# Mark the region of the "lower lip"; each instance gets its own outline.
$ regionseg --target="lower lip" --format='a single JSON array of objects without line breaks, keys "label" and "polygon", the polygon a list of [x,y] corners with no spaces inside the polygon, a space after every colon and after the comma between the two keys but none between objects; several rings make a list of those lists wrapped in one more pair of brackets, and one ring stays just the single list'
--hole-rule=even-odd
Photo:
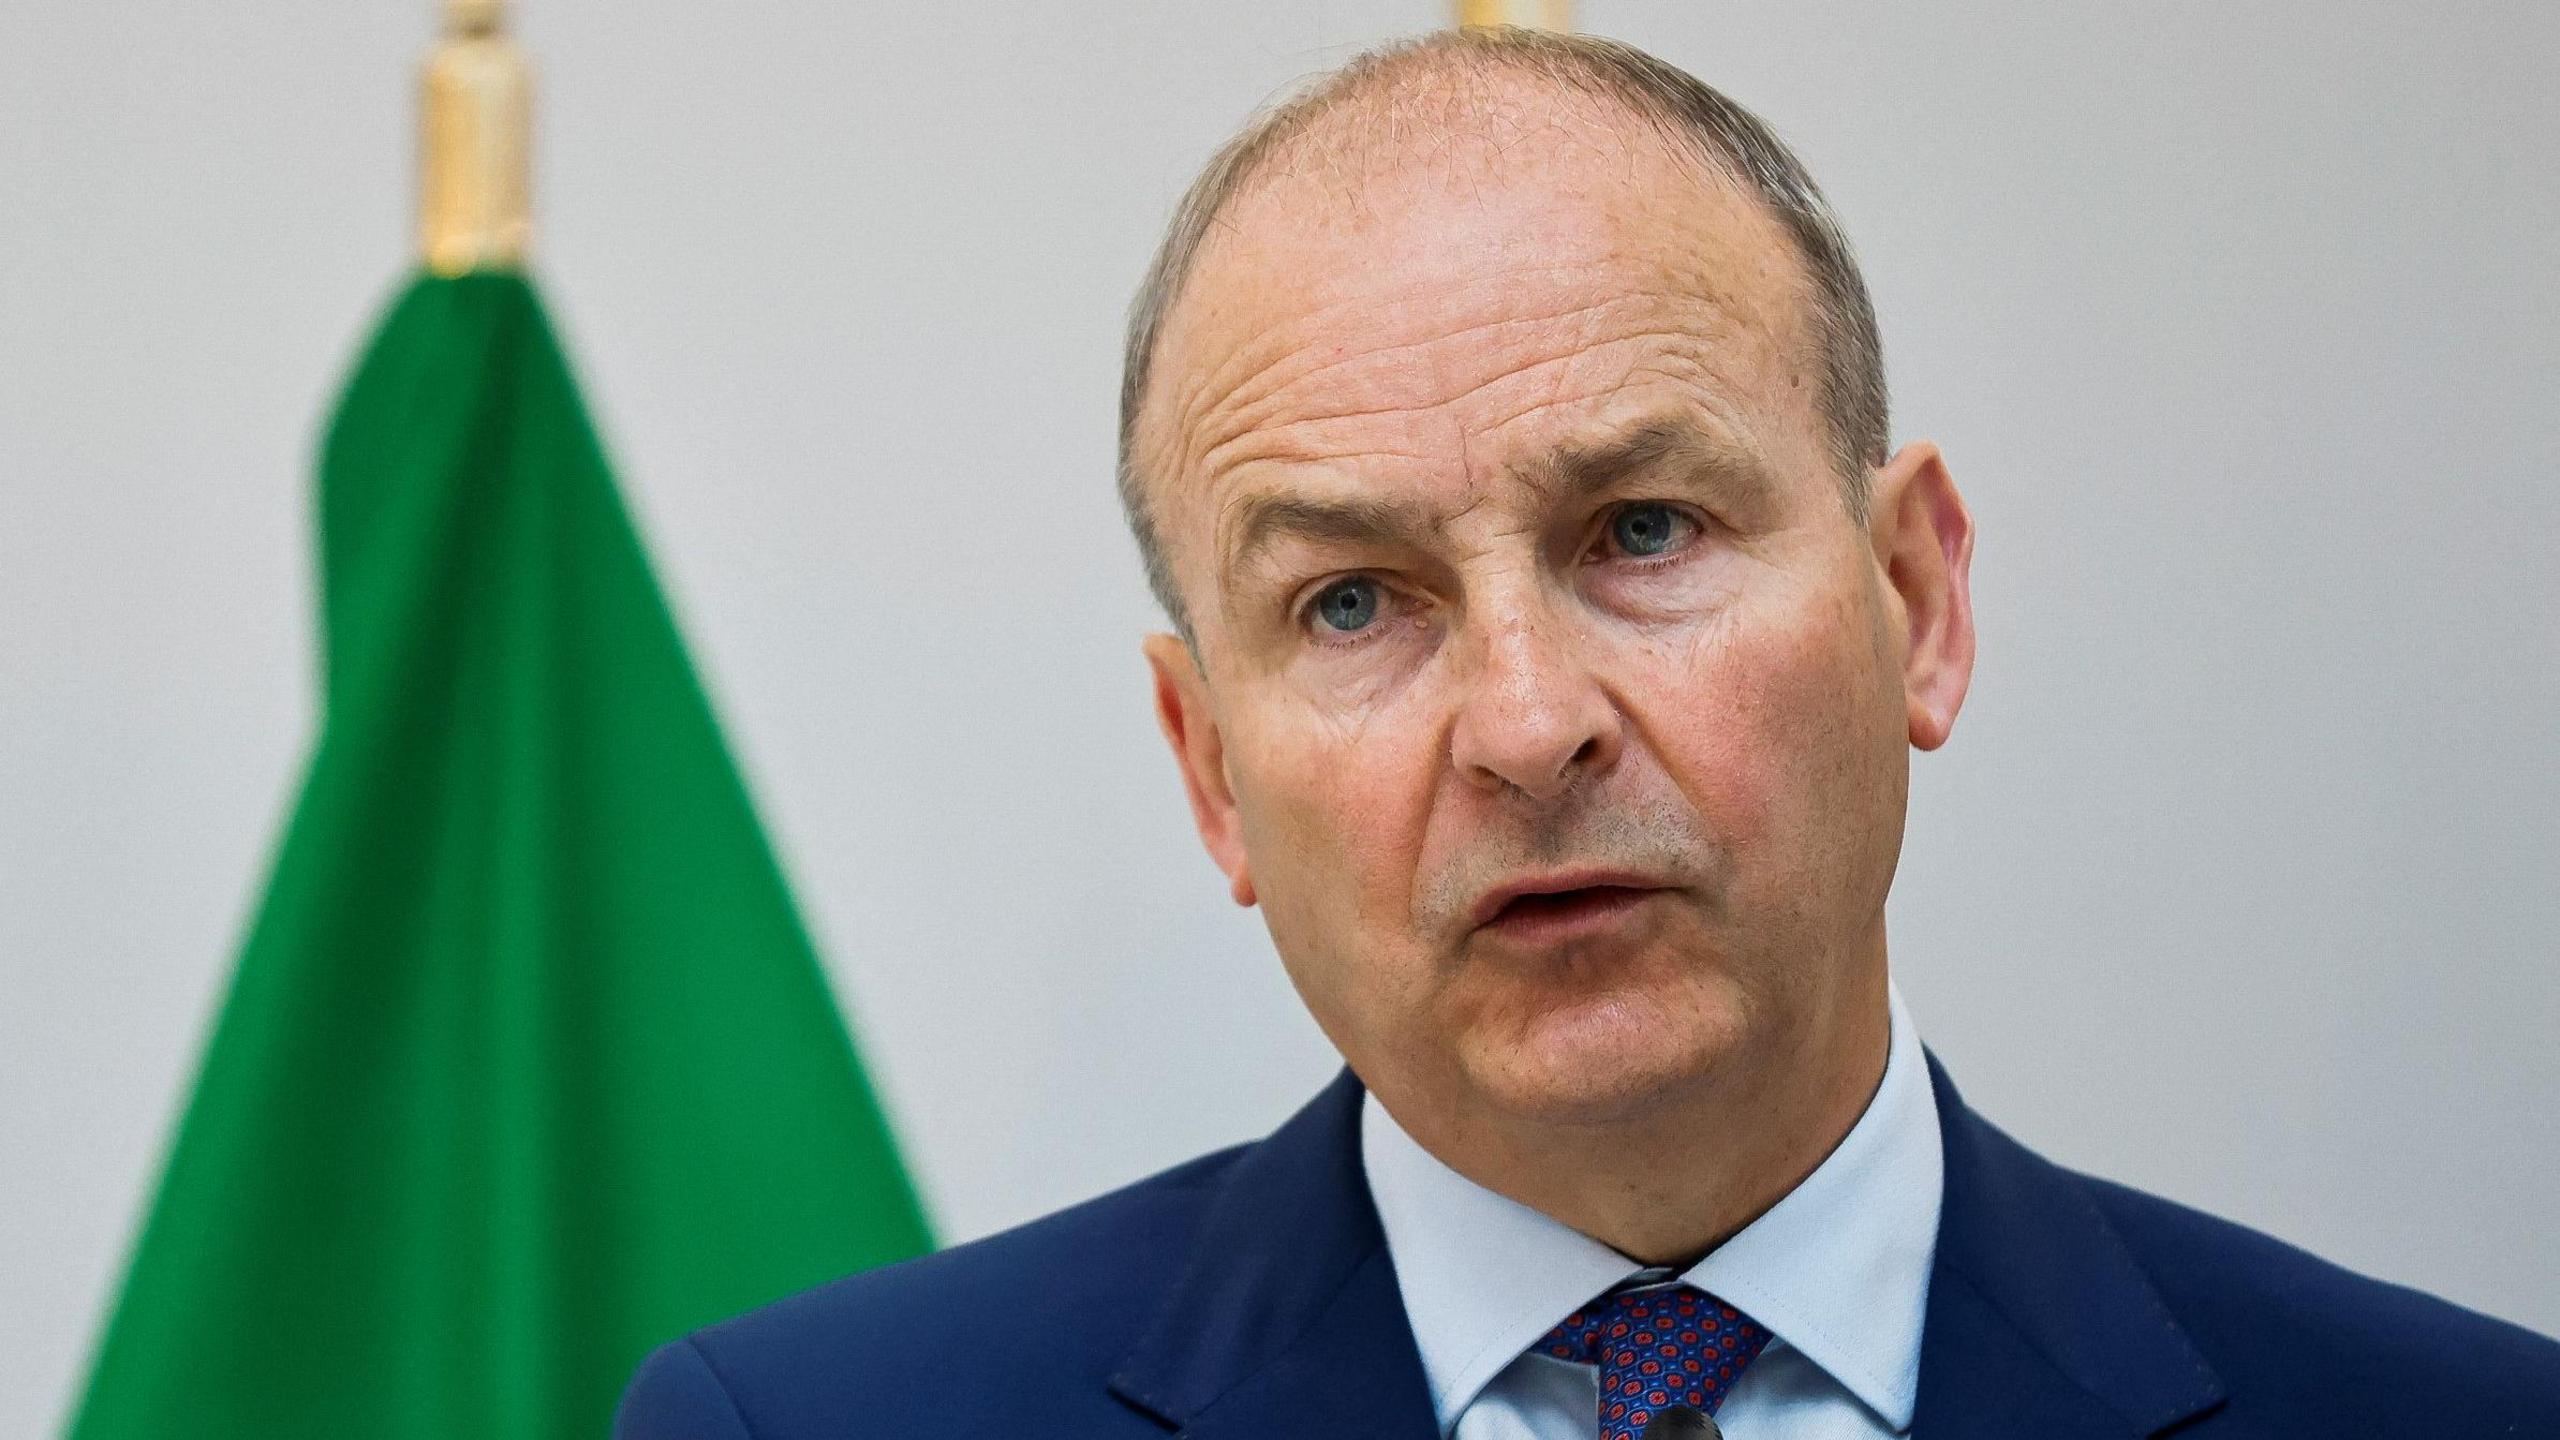
[{"label": "lower lip", "polygon": [[1553,895],[1524,897],[1510,905],[1482,927],[1483,933],[1523,945],[1547,945],[1596,937],[1619,927],[1634,911],[1663,891],[1622,887],[1595,887]]}]

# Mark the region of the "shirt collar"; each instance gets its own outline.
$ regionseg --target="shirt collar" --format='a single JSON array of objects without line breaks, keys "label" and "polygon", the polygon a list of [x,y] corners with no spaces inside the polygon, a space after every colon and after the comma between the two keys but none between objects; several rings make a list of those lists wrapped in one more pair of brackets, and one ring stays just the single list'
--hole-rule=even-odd
[{"label": "shirt collar", "polygon": [[[1889,985],[1890,1037],[1885,1075],[1858,1122],[1809,1177],[1682,1276],[1690,1283],[1740,1308],[1804,1355],[1898,1432],[1910,1425],[1916,1396],[1920,1343],[1943,1190],[1939,1121],[1919,1042],[1898,990]],[[1457,1174],[1414,1141],[1371,1095],[1361,1103],[1361,1157],[1443,1433],[1496,1376],[1575,1307],[1644,1268],[1612,1248]]]}]

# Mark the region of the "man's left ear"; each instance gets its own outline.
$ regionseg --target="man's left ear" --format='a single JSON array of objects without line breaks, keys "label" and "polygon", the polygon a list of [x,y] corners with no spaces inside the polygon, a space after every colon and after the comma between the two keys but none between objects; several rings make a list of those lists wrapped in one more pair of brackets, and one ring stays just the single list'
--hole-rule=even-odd
[{"label": "man's left ear", "polygon": [[1975,632],[1968,577],[1974,537],[1973,522],[1935,444],[1914,440],[1873,473],[1870,534],[1875,556],[1901,617],[1902,670],[1910,744],[1929,751],[1946,742],[1968,689],[1975,653]]}]

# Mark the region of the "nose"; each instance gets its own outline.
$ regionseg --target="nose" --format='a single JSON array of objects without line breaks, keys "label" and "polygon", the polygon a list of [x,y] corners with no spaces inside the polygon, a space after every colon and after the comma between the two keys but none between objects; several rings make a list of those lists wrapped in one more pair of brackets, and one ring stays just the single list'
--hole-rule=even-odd
[{"label": "nose", "polygon": [[1515,789],[1539,801],[1555,799],[1588,774],[1603,772],[1616,762],[1623,740],[1623,715],[1592,671],[1577,630],[1541,608],[1522,607],[1504,615],[1484,632],[1469,688],[1461,702],[1451,733],[1452,762],[1464,777],[1488,791]]}]

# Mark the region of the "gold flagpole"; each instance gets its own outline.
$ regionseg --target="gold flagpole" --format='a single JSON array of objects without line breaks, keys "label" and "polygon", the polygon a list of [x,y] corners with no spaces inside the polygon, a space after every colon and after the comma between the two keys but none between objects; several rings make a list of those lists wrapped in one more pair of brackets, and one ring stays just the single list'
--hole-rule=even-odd
[{"label": "gold flagpole", "polygon": [[1456,0],[1457,24],[1462,27],[1511,25],[1562,31],[1571,30],[1571,0]]},{"label": "gold flagpole", "polygon": [[528,241],[530,68],[505,31],[505,0],[446,0],[444,36],[426,63],[423,79],[419,223],[420,258],[433,274],[452,276],[478,270],[513,270],[521,264]]}]

